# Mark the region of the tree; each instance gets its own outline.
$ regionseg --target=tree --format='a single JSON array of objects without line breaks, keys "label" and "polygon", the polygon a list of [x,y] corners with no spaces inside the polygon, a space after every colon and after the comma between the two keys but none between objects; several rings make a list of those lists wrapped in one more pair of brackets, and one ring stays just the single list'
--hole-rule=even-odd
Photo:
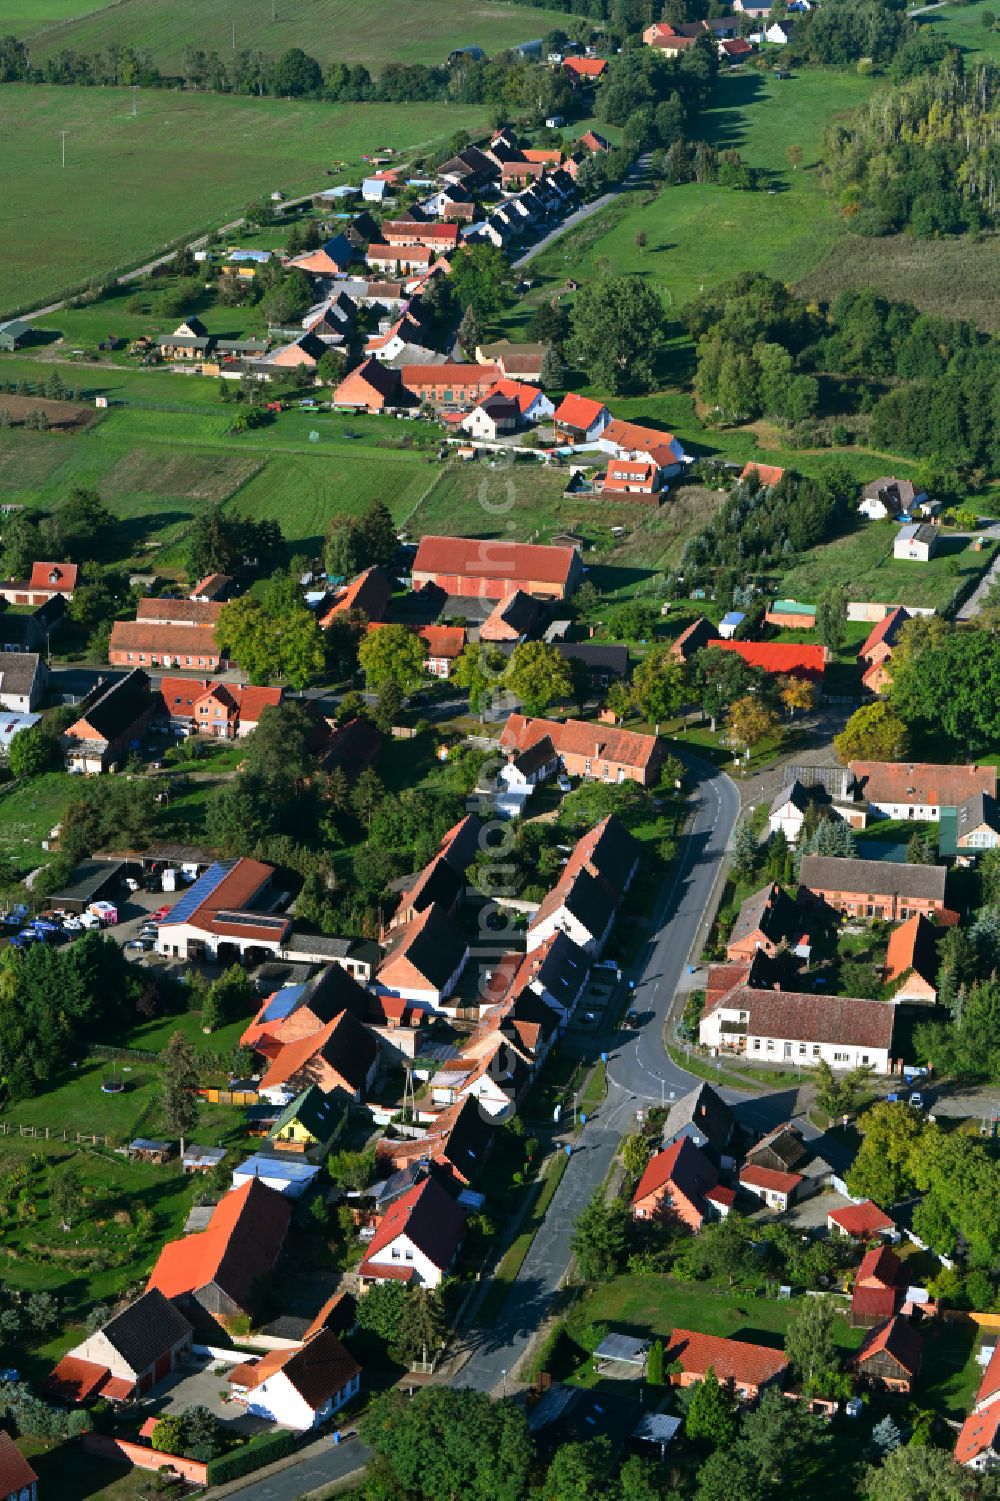
[{"label": "tree", "polygon": [[730,742],[735,748],[751,749],[765,739],[780,736],[781,722],[776,712],[757,698],[748,695],[737,699],[730,705],[727,722]]},{"label": "tree", "polygon": [[290,97],[317,97],[321,93],[323,83],[322,70],[318,62],[300,48],[294,47],[287,50],[277,61],[274,68],[273,83],[275,95]]},{"label": "tree", "polygon": [[755,870],[760,857],[760,847],[757,834],[749,820],[745,820],[739,824],[733,839],[733,865],[735,873],[743,880],[749,879]]},{"label": "tree", "polygon": [[869,1467],[864,1476],[864,1494],[868,1501],[972,1501],[978,1492],[979,1480],[955,1462],[954,1455],[949,1451],[931,1447],[915,1446],[911,1444],[891,1449],[880,1467]]},{"label": "tree", "polygon": [[663,342],[666,316],[659,293],[641,277],[604,275],[596,281],[584,285],[576,295],[571,316],[571,334],[567,346],[568,357],[586,372],[592,383],[617,394],[629,388],[650,389],[654,383],[656,359]]},{"label": "tree", "polygon": [[736,1444],[731,1447],[716,1449],[699,1469],[695,1501],[758,1501],[763,1501],[764,1493],[757,1465],[743,1446]]},{"label": "tree", "polygon": [[889,703],[911,730],[917,733],[945,735],[960,754],[970,755],[1000,739],[1000,638],[984,630],[962,630],[946,635],[940,643],[894,659]]},{"label": "tree", "polygon": [[161,1108],[168,1130],[180,1138],[180,1150],[183,1157],[185,1138],[197,1122],[197,1090],[200,1078],[197,1056],[191,1044],[181,1032],[174,1032],[161,1054],[160,1084]]},{"label": "tree", "polygon": [[106,548],[108,535],[116,522],[116,517],[104,503],[95,489],[82,486],[73,486],[65,500],[44,523],[43,531],[50,546],[58,555],[83,561],[98,558]]},{"label": "tree", "polygon": [[52,1212],[59,1220],[63,1229],[68,1231],[77,1221],[83,1206],[83,1185],[79,1173],[70,1165],[65,1168],[55,1178],[50,1191],[50,1207]]},{"label": "tree", "polygon": [[[826,1060],[821,1060],[815,1067],[817,1101],[821,1110],[831,1118],[853,1114],[858,1107],[858,1103],[871,1079],[873,1070],[870,1066],[860,1066],[853,1070],[837,1073]],[[844,985],[842,994],[856,996],[857,990]]]},{"label": "tree", "polygon": [[[744,1414],[741,1425],[741,1440],[755,1465],[767,1495],[808,1498],[815,1493],[831,1442],[824,1419],[808,1411],[804,1403],[788,1401],[776,1387],[769,1387],[764,1390],[756,1407]],[[789,1461],[794,1455],[794,1471],[790,1474]]]},{"label": "tree", "polygon": [[60,1304],[53,1294],[46,1291],[32,1293],[24,1306],[29,1327],[39,1334],[48,1333],[57,1326],[60,1320]]},{"label": "tree", "polygon": [[686,1413],[685,1430],[688,1438],[695,1443],[700,1443],[711,1449],[718,1449],[732,1443],[736,1433],[736,1422],[732,1399],[720,1384],[710,1365],[703,1380],[697,1383]]},{"label": "tree", "polygon": [[19,731],[10,742],[7,754],[7,762],[11,775],[16,778],[30,779],[54,768],[59,752],[59,740],[51,732],[46,722],[43,718],[37,723]]},{"label": "tree", "polygon": [[854,760],[871,760],[890,761],[902,759],[907,753],[909,734],[904,720],[887,701],[878,701],[861,707],[851,715],[843,732],[834,737],[834,746],[839,760],[845,765]]},{"label": "tree", "polygon": [[365,545],[365,566],[374,564],[385,568],[389,566],[398,548],[398,542],[395,524],[388,508],[382,501],[376,499],[370,503],[361,519],[361,530]]},{"label": "tree", "polygon": [[610,1477],[611,1453],[609,1441],[603,1437],[583,1441],[565,1443],[557,1448],[548,1469],[541,1493],[543,1501],[593,1501],[594,1497],[606,1493]]},{"label": "tree", "polygon": [[640,1133],[631,1133],[623,1138],[620,1150],[621,1159],[627,1182],[634,1183],[640,1178],[648,1162],[650,1153],[650,1144],[647,1138]]},{"label": "tree", "polygon": [[424,678],[425,647],[419,636],[403,625],[387,625],[369,634],[360,642],[358,652],[359,664],[365,676],[367,689],[377,693],[390,684],[394,685],[404,697],[415,691]]},{"label": "tree", "polygon": [[546,391],[559,390],[564,389],[568,374],[566,365],[559,351],[555,346],[549,345],[543,355],[540,368],[540,383]]},{"label": "tree", "polygon": [[627,1212],[624,1205],[618,1200],[608,1204],[601,1186],[575,1221],[571,1245],[582,1276],[586,1281],[605,1280],[614,1274],[623,1259],[626,1245]]},{"label": "tree", "polygon": [[887,1414],[873,1428],[870,1441],[873,1449],[882,1457],[899,1447],[902,1441],[902,1434],[899,1428],[891,1416]]},{"label": "tree", "polygon": [[328,348],[320,357],[316,366],[316,374],[323,385],[337,386],[343,378],[347,364],[346,357],[342,349]]},{"label": "tree", "polygon": [[480,243],[471,248],[465,248],[452,260],[452,272],[449,278],[455,297],[464,308],[473,310],[481,325],[489,323],[511,299],[513,288],[513,275],[506,257],[499,248],[491,244]]},{"label": "tree", "polygon": [[376,1283],[358,1304],[357,1321],[360,1328],[377,1336],[388,1346],[395,1346],[399,1340],[401,1321],[408,1294],[406,1288],[400,1283],[386,1281]]},{"label": "tree", "polygon": [[374,1452],[368,1473],[369,1495],[389,1501],[450,1501],[525,1501],[534,1451],[523,1412],[511,1402],[493,1402],[485,1393],[431,1385],[408,1396],[395,1389],[373,1400],[360,1423],[361,1434]]},{"label": "tree", "polygon": [[335,513],[328,521],[324,551],[324,562],[327,572],[335,577],[350,578],[360,572],[367,564],[367,540],[361,521],[350,513]]},{"label": "tree", "polygon": [[645,719],[656,724],[674,717],[688,699],[689,687],[684,664],[676,660],[668,646],[653,647],[637,666],[633,675],[632,692],[634,699]]},{"label": "tree", "polygon": [[256,728],[246,742],[244,765],[247,770],[269,781],[289,780],[301,787],[315,770],[314,744],[317,721],[306,702],[291,700],[276,705],[266,705],[261,712]]},{"label": "tree", "polygon": [[664,1350],[662,1341],[658,1338],[652,1341],[647,1356],[646,1380],[649,1386],[662,1386],[664,1382]]},{"label": "tree", "polygon": [[817,604],[816,623],[820,641],[833,653],[837,652],[843,644],[846,632],[847,604],[847,592],[842,586],[835,586],[823,591]]},{"label": "tree", "polygon": [[471,303],[465,310],[458,329],[458,339],[461,349],[467,358],[472,358],[476,350],[484,341],[484,335],[482,327],[474,307]]},{"label": "tree", "polygon": [[247,594],[224,604],[216,626],[218,643],[238,662],[253,683],[263,684],[284,680],[300,690],[321,673],[325,662],[325,650],[322,632],[314,614],[302,601],[295,584],[290,579],[280,581],[263,602]]},{"label": "tree", "polygon": [[806,1297],[794,1318],[790,1321],[785,1334],[785,1351],[803,1383],[804,1391],[809,1395],[825,1393],[825,1379],[840,1370],[835,1336],[838,1320],[837,1312],[832,1297]]},{"label": "tree", "polygon": [[540,716],[554,702],[568,698],[574,689],[569,661],[554,647],[542,642],[524,642],[515,646],[504,676],[505,685],[520,701],[527,716]]},{"label": "tree", "polygon": [[712,721],[713,727],[718,716],[724,713],[735,700],[761,688],[764,675],[748,665],[738,653],[710,647],[697,652],[690,665],[692,688],[704,712]]},{"label": "tree", "polygon": [[451,683],[469,692],[470,709],[472,713],[482,714],[493,697],[500,694],[507,660],[498,648],[492,648],[484,643],[469,643],[457,659],[452,671]]},{"label": "tree", "polygon": [[863,1139],[854,1161],[846,1176],[848,1190],[857,1198],[869,1198],[886,1209],[912,1191],[915,1183],[914,1160],[924,1129],[918,1115],[904,1103],[878,1102],[863,1114],[858,1123]]},{"label": "tree", "polygon": [[795,675],[786,675],[778,679],[778,691],[781,702],[791,718],[799,711],[808,711],[815,706],[817,699],[816,685],[805,678]]},{"label": "tree", "polygon": [[435,1289],[418,1287],[407,1292],[400,1314],[396,1342],[404,1358],[410,1361],[421,1360],[425,1365],[444,1344],[445,1330],[444,1315],[439,1295]]}]

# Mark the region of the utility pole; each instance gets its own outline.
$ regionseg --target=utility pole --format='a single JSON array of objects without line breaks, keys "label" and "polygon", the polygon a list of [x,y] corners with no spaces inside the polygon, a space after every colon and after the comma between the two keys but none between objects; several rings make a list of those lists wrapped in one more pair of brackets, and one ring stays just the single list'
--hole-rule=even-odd
[{"label": "utility pole", "polygon": [[66,130],[60,130],[61,140],[61,163],[63,169],[66,165],[66,137],[69,132]]}]

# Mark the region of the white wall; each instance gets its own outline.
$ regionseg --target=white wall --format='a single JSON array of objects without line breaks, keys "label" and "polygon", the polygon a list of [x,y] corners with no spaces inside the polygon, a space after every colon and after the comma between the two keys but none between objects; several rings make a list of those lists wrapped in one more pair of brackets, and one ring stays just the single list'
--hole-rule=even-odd
[{"label": "white wall", "polygon": [[[433,1287],[439,1285],[443,1277],[442,1271],[415,1245],[404,1231],[375,1256],[370,1258],[372,1264],[396,1267],[413,1267],[420,1283]],[[397,1256],[393,1257],[393,1251],[399,1252]]]},{"label": "white wall", "polygon": [[590,954],[599,954],[610,931],[614,920],[614,911],[610,909],[605,930],[599,934],[591,934],[577,918],[561,906],[537,925],[529,929],[526,938],[527,952],[531,952],[558,931],[563,931],[580,947]]}]

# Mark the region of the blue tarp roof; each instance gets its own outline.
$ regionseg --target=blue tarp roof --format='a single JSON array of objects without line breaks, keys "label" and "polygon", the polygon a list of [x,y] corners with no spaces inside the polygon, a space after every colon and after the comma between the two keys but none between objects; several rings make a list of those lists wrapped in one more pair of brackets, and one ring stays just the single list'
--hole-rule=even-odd
[{"label": "blue tarp roof", "polygon": [[233,1171],[242,1176],[255,1176],[280,1179],[290,1182],[307,1182],[320,1171],[318,1166],[301,1160],[286,1160],[282,1157],[271,1156],[259,1153],[247,1159]]}]

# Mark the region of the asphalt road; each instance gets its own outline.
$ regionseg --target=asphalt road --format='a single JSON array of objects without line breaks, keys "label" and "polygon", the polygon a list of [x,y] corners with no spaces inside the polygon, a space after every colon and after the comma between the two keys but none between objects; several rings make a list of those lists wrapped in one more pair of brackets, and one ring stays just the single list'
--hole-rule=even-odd
[{"label": "asphalt road", "polygon": [[570,1264],[573,1223],[609,1170],[621,1137],[630,1130],[638,1106],[688,1091],[695,1080],[668,1059],[662,1040],[680,980],[693,948],[702,941],[713,889],[740,809],[738,790],[727,776],[684,754],[682,758],[701,774],[690,829],[682,838],[677,870],[654,916],[650,940],[622,981],[635,980],[635,1008],[645,1014],[641,1031],[611,1055],[608,1067],[608,1097],[584,1128],[551,1205],[535,1237],[506,1304],[493,1329],[481,1335],[478,1347],[456,1378],[455,1385],[486,1391],[504,1390],[504,1373],[512,1372],[541,1323]]},{"label": "asphalt road", "polygon": [[611,204],[622,190],[638,187],[646,176],[651,154],[647,151],[638,158],[622,184],[603,194],[572,212],[556,226],[526,250],[511,263],[514,270],[522,269],[551,244],[567,232]]},{"label": "asphalt road", "polygon": [[315,1444],[307,1457],[267,1478],[249,1482],[246,1486],[230,1493],[242,1501],[295,1501],[364,1469],[372,1453],[360,1438],[356,1437],[336,1446],[329,1439],[323,1449]]}]

